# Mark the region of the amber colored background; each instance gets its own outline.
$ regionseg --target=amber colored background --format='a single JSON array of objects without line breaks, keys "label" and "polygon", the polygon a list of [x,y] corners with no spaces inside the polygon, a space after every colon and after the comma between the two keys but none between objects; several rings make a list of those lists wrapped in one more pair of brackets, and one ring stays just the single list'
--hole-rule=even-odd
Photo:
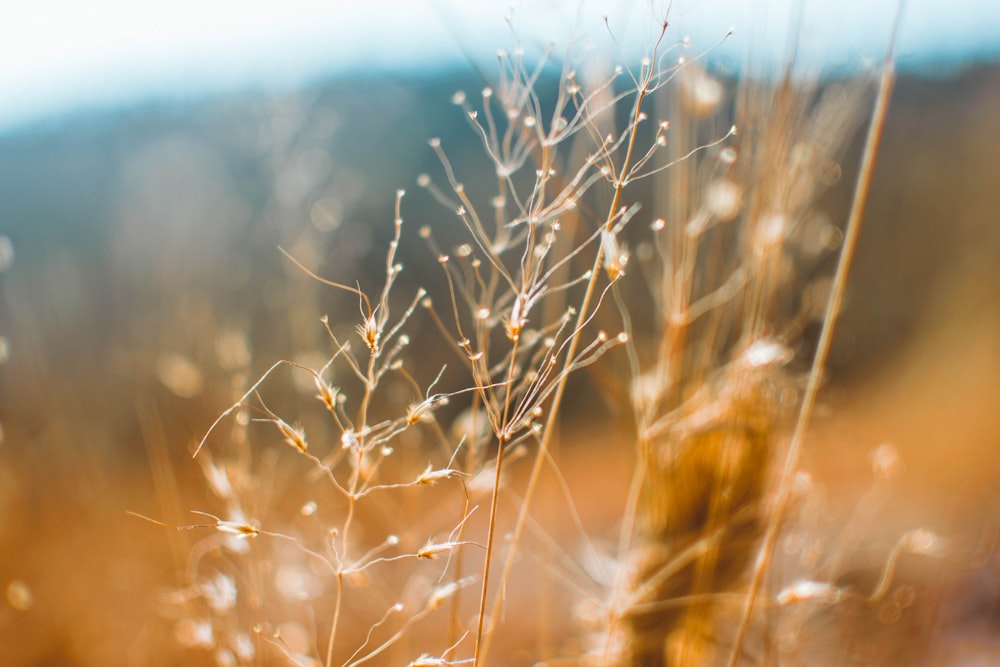
[{"label": "amber colored background", "polygon": [[[0,335],[7,341],[0,372],[0,585],[0,665],[77,667],[192,663],[201,656],[179,652],[157,602],[159,591],[178,584],[190,538],[133,518],[125,510],[182,522],[187,510],[205,506],[205,488],[188,454],[217,414],[233,401],[235,389],[282,357],[315,362],[323,335],[317,320],[336,300],[284,261],[276,247],[286,247],[325,275],[376,283],[395,188],[408,186],[434,162],[425,139],[438,134],[463,156],[479,150],[447,101],[458,82],[443,79],[344,80],[315,90],[271,97],[247,94],[188,103],[157,104],[66,119],[0,136],[0,233],[11,240],[13,260],[0,275]],[[924,526],[954,538],[957,552],[968,554],[995,522],[1000,496],[1000,179],[1000,70],[976,66],[933,79],[909,74],[898,82],[828,385],[805,459],[817,483],[845,514],[871,485],[870,450],[891,441],[905,462],[905,473],[870,512],[866,530],[888,541],[909,527]],[[935,575],[934,647],[923,652],[927,664],[961,664],[997,649],[1000,575],[995,562],[968,574],[972,561],[957,559]],[[567,474],[577,489],[592,489],[594,471],[619,470],[611,498],[627,484],[623,456],[608,464],[610,416],[581,430],[598,435],[564,448]],[[580,508],[608,533],[615,517],[587,504],[593,493],[580,493]],[[440,211],[416,199],[405,217],[436,224]],[[415,276],[434,269],[422,246],[407,249]],[[288,410],[309,396],[279,377],[271,395],[288,387]],[[843,191],[825,202],[832,216],[843,215]]]}]

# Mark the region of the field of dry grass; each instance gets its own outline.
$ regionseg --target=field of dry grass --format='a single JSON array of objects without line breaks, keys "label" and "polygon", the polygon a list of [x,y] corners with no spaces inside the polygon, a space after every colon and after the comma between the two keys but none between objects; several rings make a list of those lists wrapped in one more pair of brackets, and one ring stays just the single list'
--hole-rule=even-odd
[{"label": "field of dry grass", "polygon": [[[14,249],[8,267],[0,254],[0,665],[338,664],[728,664],[988,665],[999,655],[1000,572],[996,554],[1000,421],[1000,232],[992,166],[1000,157],[1000,72],[983,66],[936,79],[907,74],[897,82],[829,365],[793,476],[780,473],[804,393],[855,182],[876,84],[831,104],[807,90],[735,88],[694,68],[646,67],[629,82],[534,81],[513,56],[497,89],[481,97],[478,84],[392,81],[266,99],[217,100],[200,108],[148,109],[0,138],[0,231]],[[745,610],[758,553],[773,529],[775,540],[753,610]],[[744,616],[749,622],[742,652],[730,651]],[[791,501],[776,513],[775,494],[787,482]]]}]

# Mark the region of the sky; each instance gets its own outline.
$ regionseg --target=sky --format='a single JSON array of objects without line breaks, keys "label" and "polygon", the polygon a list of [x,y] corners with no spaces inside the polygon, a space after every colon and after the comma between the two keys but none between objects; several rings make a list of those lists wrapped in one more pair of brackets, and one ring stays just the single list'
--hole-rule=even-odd
[{"label": "sky", "polygon": [[[511,45],[508,16],[527,52],[551,42],[562,45],[574,37],[579,45],[616,48],[628,58],[639,57],[634,45],[649,45],[655,16],[664,14],[666,0],[524,0],[516,4],[503,0],[146,0],[6,0],[0,14],[0,129],[82,109],[107,107],[151,98],[194,95],[250,87],[294,86],[342,73],[370,69],[419,70],[477,61],[489,68],[497,49]],[[671,39],[690,36],[694,53],[711,49],[713,57],[732,62],[776,62],[787,51],[789,26],[798,26],[800,56],[817,68],[858,68],[882,58],[896,11],[895,0],[674,0],[670,7]],[[1000,51],[1000,3],[995,0],[906,0],[899,40],[899,63],[905,69],[933,68],[974,58],[996,59]],[[800,15],[792,8],[807,6]]]}]

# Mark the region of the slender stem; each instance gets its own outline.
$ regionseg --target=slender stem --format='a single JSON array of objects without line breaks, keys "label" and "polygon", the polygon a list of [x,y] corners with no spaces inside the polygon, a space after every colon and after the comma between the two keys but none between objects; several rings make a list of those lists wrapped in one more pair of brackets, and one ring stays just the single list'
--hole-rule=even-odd
[{"label": "slender stem", "polygon": [[336,634],[342,607],[343,587],[343,574],[342,569],[338,569],[336,576],[336,599],[332,623],[328,642],[325,666],[332,667],[333,662],[333,652]]},{"label": "slender stem", "polygon": [[[508,424],[517,354],[519,350],[520,336],[514,337],[508,368],[503,414],[500,432],[498,436],[498,448],[495,465],[495,477],[492,490],[485,560],[474,654],[474,667],[479,667],[481,659],[485,661],[485,655],[481,656],[484,646],[483,636],[487,597],[493,550],[504,452],[508,437]],[[505,577],[497,594],[497,601],[502,600],[503,587],[506,582]]]},{"label": "slender stem", "polygon": [[[501,482],[501,471],[505,446],[502,438],[499,442],[495,466],[495,477],[491,500],[489,525],[486,548],[486,559],[484,567],[483,581],[480,601],[474,657],[474,667],[480,665],[481,660],[485,660],[483,635],[492,551],[495,534],[495,522],[498,505],[499,489]],[[502,589],[497,595],[497,600],[502,599]]]},{"label": "slender stem", "polygon": [[364,463],[364,442],[368,407],[373,395],[376,355],[373,351],[369,359],[364,396],[359,407],[356,453],[357,459],[354,464],[349,484],[349,491],[347,495],[348,509],[341,532],[341,556],[337,574],[337,595],[327,648],[326,667],[332,667],[333,651],[342,607],[343,589],[343,572],[344,564],[349,562],[349,536],[355,513],[355,508],[359,485],[361,481],[361,470]]}]

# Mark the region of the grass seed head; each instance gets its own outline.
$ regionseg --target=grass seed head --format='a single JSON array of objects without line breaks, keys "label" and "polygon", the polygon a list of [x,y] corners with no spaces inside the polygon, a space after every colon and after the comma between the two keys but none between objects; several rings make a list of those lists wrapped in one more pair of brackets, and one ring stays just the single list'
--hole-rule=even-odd
[{"label": "grass seed head", "polygon": [[356,330],[365,343],[369,350],[373,355],[378,353],[381,334],[381,327],[375,311],[363,319],[362,323],[356,326]]},{"label": "grass seed head", "polygon": [[280,419],[273,419],[274,422],[284,438],[285,442],[301,453],[306,453],[308,449],[308,445],[305,436],[304,430],[300,427],[294,427]]},{"label": "grass seed head", "polygon": [[449,468],[435,470],[430,462],[426,468],[417,478],[414,483],[418,485],[435,485],[442,480],[448,479],[457,475],[459,471]]}]

